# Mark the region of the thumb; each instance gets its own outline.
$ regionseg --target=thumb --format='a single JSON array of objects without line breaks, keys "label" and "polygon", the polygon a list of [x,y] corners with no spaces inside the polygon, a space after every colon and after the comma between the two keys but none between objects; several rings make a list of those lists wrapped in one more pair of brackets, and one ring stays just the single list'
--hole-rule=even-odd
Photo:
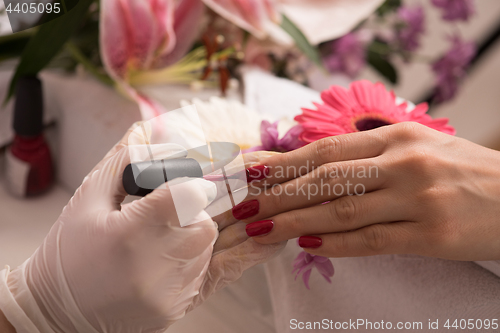
[{"label": "thumb", "polygon": [[210,204],[215,197],[217,193],[216,187],[213,183],[200,178],[189,178],[185,177],[175,179],[162,185],[142,199],[133,202],[122,206],[122,213],[130,222],[139,221],[143,221],[147,224],[177,226],[183,227],[208,220],[212,221],[203,209]]},{"label": "thumb", "polygon": [[[145,197],[122,206],[122,211],[113,213],[116,218],[108,219],[108,227],[122,234],[140,238],[140,235],[146,235],[147,243],[148,248],[152,247],[154,243],[164,251],[164,255],[170,258],[185,259],[192,259],[204,253],[208,248],[212,248],[217,236],[217,229],[215,224],[203,209],[209,204],[211,198],[215,196],[213,184],[202,179],[192,179],[184,178],[185,181],[173,186],[169,184],[156,189]],[[174,204],[177,200],[184,200],[188,203]],[[173,193],[179,196],[178,198],[172,197]],[[181,222],[185,221],[185,227]]]},{"label": "thumb", "polygon": [[142,152],[146,150],[152,153],[154,157],[158,159],[167,158],[176,154],[182,153],[184,149],[178,145],[172,144],[138,145],[130,146],[120,143],[112,149],[112,154],[108,153],[106,156],[83,181],[82,185],[78,190],[75,196],[84,201],[86,200],[91,203],[90,211],[96,209],[110,211],[119,210],[120,206],[127,194],[123,185],[123,173],[127,165],[131,163],[131,153],[135,158],[139,158]]}]

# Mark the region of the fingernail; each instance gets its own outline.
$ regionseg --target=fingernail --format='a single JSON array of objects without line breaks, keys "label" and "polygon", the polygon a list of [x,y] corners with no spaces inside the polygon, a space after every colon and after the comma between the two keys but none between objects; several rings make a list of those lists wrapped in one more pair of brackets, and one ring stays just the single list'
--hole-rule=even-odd
[{"label": "fingernail", "polygon": [[251,223],[247,225],[246,226],[246,232],[249,237],[253,237],[267,234],[268,233],[273,229],[274,224],[272,220],[261,220],[263,221],[259,221]]},{"label": "fingernail", "polygon": [[267,166],[263,165],[259,165],[257,166],[250,167],[246,169],[247,181],[249,183],[253,181],[265,179],[269,174],[270,170]]},{"label": "fingernail", "polygon": [[258,200],[253,200],[249,201],[243,202],[233,207],[232,211],[233,215],[236,219],[241,220],[248,218],[255,215],[259,212],[259,204]]},{"label": "fingernail", "polygon": [[298,242],[300,247],[305,248],[317,248],[321,246],[322,244],[322,239],[318,237],[312,236],[301,236]]}]

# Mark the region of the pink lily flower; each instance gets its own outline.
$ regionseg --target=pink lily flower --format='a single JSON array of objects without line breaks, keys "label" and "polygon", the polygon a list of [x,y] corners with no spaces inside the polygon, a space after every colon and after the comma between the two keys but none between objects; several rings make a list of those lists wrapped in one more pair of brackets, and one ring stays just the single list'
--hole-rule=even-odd
[{"label": "pink lily flower", "polygon": [[202,0],[205,4],[220,15],[234,24],[248,31],[260,39],[266,38],[271,31],[274,25],[279,25],[281,21],[281,14],[277,11],[274,0]]},{"label": "pink lily flower", "polygon": [[101,54],[105,68],[110,75],[114,78],[121,90],[125,92],[139,104],[143,119],[147,120],[165,112],[161,105],[132,88],[128,82],[130,74],[162,68],[177,62],[186,54],[198,35],[200,21],[204,11],[204,4],[199,0],[101,0],[100,43]]},{"label": "pink lily flower", "polygon": [[200,0],[102,0],[101,3],[100,38],[102,58],[107,71],[116,79],[126,80],[129,73],[136,71],[141,71],[162,68],[179,60],[187,51],[198,35],[199,23],[204,7]]}]

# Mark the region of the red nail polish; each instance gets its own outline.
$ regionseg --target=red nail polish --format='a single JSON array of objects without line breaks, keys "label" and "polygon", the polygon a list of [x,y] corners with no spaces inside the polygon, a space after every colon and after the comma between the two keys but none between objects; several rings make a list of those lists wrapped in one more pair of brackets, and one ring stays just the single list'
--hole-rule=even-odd
[{"label": "red nail polish", "polygon": [[243,202],[233,207],[232,211],[233,215],[236,219],[241,220],[251,217],[255,215],[259,212],[259,204],[258,200],[253,200],[249,201]]},{"label": "red nail polish", "polygon": [[260,166],[254,166],[247,169],[246,168],[247,182],[249,183],[253,181],[265,179],[269,174],[270,170],[268,166],[262,165],[258,165]]},{"label": "red nail polish", "polygon": [[253,237],[263,235],[269,233],[273,228],[274,224],[272,220],[261,220],[263,221],[259,221],[251,223],[247,225],[246,226],[246,232],[249,237]]},{"label": "red nail polish", "polygon": [[317,248],[321,246],[322,244],[322,239],[318,237],[312,236],[301,236],[298,242],[300,247],[305,248]]}]

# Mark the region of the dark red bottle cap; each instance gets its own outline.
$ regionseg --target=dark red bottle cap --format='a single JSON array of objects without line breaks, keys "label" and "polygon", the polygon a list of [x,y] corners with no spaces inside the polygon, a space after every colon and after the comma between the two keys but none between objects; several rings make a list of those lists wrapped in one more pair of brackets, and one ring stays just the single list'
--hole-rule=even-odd
[{"label": "dark red bottle cap", "polygon": [[17,134],[23,136],[36,136],[42,133],[43,129],[43,101],[42,82],[35,76],[20,77],[17,83],[14,111],[13,127],[16,133]]}]

